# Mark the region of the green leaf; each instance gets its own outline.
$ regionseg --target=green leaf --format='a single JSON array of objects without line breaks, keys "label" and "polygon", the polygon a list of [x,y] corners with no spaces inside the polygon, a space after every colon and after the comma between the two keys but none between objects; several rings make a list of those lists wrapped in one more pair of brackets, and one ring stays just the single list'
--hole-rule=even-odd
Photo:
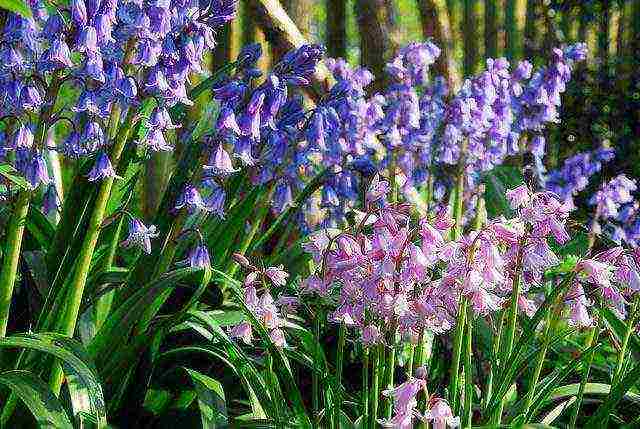
[{"label": "green leaf", "polygon": [[[8,164],[0,164],[0,175],[14,185],[18,187],[23,190],[31,190],[29,183],[20,175],[14,167]],[[3,6],[3,2],[11,3],[15,1],[17,3],[22,3],[18,0],[0,0],[0,8],[9,9]]]},{"label": "green leaf", "polygon": [[31,18],[32,14],[31,10],[25,2],[24,0],[0,0],[0,8],[5,9],[18,14],[26,18]]},{"label": "green leaf", "polygon": [[227,420],[226,401],[224,391],[220,382],[196,371],[188,368],[184,368],[190,377],[198,398],[198,403],[201,414],[203,429],[213,429],[217,427],[227,425]]},{"label": "green leaf", "polygon": [[610,416],[613,412],[615,408],[629,390],[637,383],[640,376],[640,363],[636,363],[634,367],[611,389],[610,393],[605,402],[600,405],[596,411],[588,421],[586,427],[587,428],[595,428],[602,427],[603,423],[607,422]]},{"label": "green leaf", "polygon": [[[579,383],[574,383],[559,387],[553,390],[550,396],[551,401],[576,395],[579,388]],[[586,395],[600,395],[605,396],[609,395],[611,388],[610,384],[600,383],[586,383],[584,393]],[[635,403],[640,403],[640,394],[631,392],[627,392],[624,396],[625,399]]]},{"label": "green leaf", "polygon": [[64,409],[58,400],[53,394],[46,383],[29,371],[19,370],[13,370],[0,373],[0,383],[9,388],[16,396],[20,398],[35,418],[39,428],[74,429]]},{"label": "green leaf", "polygon": [[25,348],[50,354],[60,359],[71,395],[74,412],[88,412],[95,417],[99,427],[106,427],[106,413],[104,400],[96,369],[88,355],[77,341],[57,333],[38,333],[36,334],[18,334],[0,339],[0,348]]},{"label": "green leaf", "polygon": [[485,198],[487,213],[490,219],[498,216],[503,215],[509,218],[513,213],[507,200],[505,194],[508,189],[512,189],[523,183],[523,176],[519,169],[513,166],[504,165],[498,166],[491,170],[483,174],[483,182],[485,185]]}]

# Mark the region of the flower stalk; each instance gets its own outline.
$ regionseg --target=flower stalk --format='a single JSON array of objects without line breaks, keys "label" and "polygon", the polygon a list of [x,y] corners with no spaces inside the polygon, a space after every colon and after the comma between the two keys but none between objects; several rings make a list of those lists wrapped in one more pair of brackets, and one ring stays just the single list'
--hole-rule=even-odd
[{"label": "flower stalk", "polygon": [[[595,349],[589,353],[588,361],[584,365],[582,371],[582,375],[575,403],[573,407],[570,422],[567,428],[573,429],[575,428],[580,409],[583,401],[584,393],[595,354]],[[589,331],[584,347],[584,351],[592,347],[595,342],[596,344],[599,334],[600,329],[599,320]]]},{"label": "flower stalk", "polygon": [[[93,256],[100,232],[106,209],[115,178],[107,176],[101,183],[83,243],[78,256],[69,286],[67,304],[57,327],[58,331],[70,337],[74,333],[83,295]],[[118,136],[112,149],[111,156],[112,162],[117,165],[133,127],[134,117],[134,110],[130,109]],[[59,394],[63,379],[61,364],[56,363],[50,379],[50,386],[55,395]]]},{"label": "flower stalk", "polygon": [[0,339],[6,335],[10,309],[20,255],[25,224],[30,204],[31,194],[31,190],[21,190],[18,194],[11,219],[7,230],[2,269],[0,273]]}]

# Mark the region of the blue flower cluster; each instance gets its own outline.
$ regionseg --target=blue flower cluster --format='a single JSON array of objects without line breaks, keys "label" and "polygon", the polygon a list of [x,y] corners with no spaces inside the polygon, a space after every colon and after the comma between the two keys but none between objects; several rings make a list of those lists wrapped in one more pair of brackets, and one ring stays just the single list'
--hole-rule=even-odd
[{"label": "blue flower cluster", "polygon": [[[174,128],[166,108],[177,103],[190,104],[186,94],[190,74],[202,72],[203,53],[215,45],[215,30],[235,16],[236,0],[168,0],[164,1],[132,0],[72,0],[68,9],[47,9],[44,1],[30,1],[33,19],[10,13],[2,30],[0,50],[0,115],[7,131],[2,136],[0,156],[5,159],[12,152],[15,165],[33,187],[51,182],[43,156],[43,149],[56,149],[72,159],[96,154],[96,164],[87,177],[92,181],[114,176],[115,172],[107,154],[113,138],[110,131],[129,107],[139,105],[142,100],[152,97],[157,101],[157,106],[148,123],[149,131],[142,143],[151,150],[171,150],[161,132]],[[63,118],[72,125],[63,142],[44,142],[48,129]],[[55,112],[57,94],[62,85],[69,85],[78,96]]]}]

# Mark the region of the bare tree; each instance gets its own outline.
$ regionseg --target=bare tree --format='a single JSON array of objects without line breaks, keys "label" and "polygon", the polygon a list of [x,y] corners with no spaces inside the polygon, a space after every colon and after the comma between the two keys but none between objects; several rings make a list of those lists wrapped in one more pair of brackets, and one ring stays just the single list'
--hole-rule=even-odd
[{"label": "bare tree", "polygon": [[460,83],[460,78],[456,63],[453,54],[453,43],[450,19],[445,0],[417,0],[417,4],[420,14],[423,36],[426,38],[432,38],[437,45],[441,48],[442,52],[435,66],[436,71],[447,79],[448,85],[454,88],[458,88]]},{"label": "bare tree", "polygon": [[326,43],[328,56],[336,58],[341,57],[346,57],[347,41],[346,25],[347,13],[346,0],[326,0]]},{"label": "bare tree", "polygon": [[391,0],[356,0],[355,5],[355,10],[361,41],[360,45],[361,49],[360,61],[362,65],[368,67],[377,78],[375,83],[378,89],[383,84],[384,78],[384,70],[386,62],[390,60],[397,48],[396,21],[396,14],[394,2]]}]

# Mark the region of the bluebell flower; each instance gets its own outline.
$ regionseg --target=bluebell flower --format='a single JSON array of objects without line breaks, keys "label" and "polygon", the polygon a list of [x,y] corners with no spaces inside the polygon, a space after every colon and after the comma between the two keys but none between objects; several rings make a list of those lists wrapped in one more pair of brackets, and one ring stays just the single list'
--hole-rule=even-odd
[{"label": "bluebell flower", "polygon": [[151,253],[151,239],[155,238],[159,235],[154,225],[146,226],[144,224],[140,219],[134,218],[129,221],[128,237],[120,244],[124,247],[137,247],[144,251],[147,255]]},{"label": "bluebell flower", "polygon": [[115,171],[107,154],[100,152],[97,157],[95,163],[93,167],[89,172],[87,176],[89,181],[97,181],[102,180],[106,178],[113,178],[118,177]]}]

